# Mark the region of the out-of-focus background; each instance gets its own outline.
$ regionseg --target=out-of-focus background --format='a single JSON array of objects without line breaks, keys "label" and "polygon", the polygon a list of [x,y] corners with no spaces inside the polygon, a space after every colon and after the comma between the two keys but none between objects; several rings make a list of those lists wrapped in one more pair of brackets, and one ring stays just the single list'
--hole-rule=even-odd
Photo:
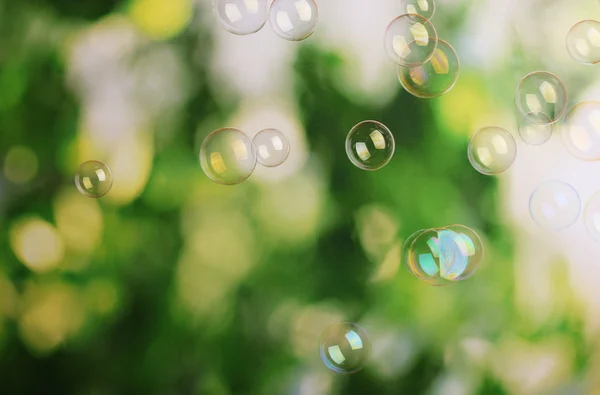
[{"label": "out-of-focus background", "polygon": [[[319,0],[320,19],[316,33],[300,44],[278,38],[267,24],[258,34],[241,37],[225,32],[213,17],[211,0],[0,0],[0,394],[157,394],[260,395],[391,394],[600,394],[600,246],[587,235],[581,220],[564,232],[541,231],[528,216],[530,192],[543,181],[556,178],[574,185],[584,203],[600,186],[600,164],[581,162],[568,155],[556,135],[545,145],[530,148],[518,139],[513,97],[517,82],[530,71],[547,70],[561,76],[569,91],[570,103],[600,97],[599,68],[575,63],[565,49],[565,34],[578,20],[600,18],[600,3],[593,0],[439,0],[433,21],[440,37],[451,43],[462,60],[458,84],[446,96],[426,102],[403,92],[381,42],[387,24],[400,13],[400,0]],[[477,229],[486,245],[486,260],[472,279],[446,287],[434,288],[412,277],[400,263],[401,244],[414,230],[461,223]],[[209,132],[224,126],[239,127],[251,136],[264,128],[278,128],[288,136],[293,151],[280,168],[258,168],[247,181],[231,188],[211,183],[198,164],[199,145]],[[323,328],[338,320],[358,322],[370,335],[374,351],[365,369],[351,376],[336,375],[321,364],[316,347]],[[343,140],[352,126],[366,119],[380,120],[392,130],[397,144],[394,160],[377,172],[355,169],[346,156]],[[471,168],[465,154],[470,134],[488,124],[507,128],[518,140],[518,156],[511,170],[497,177],[485,177]],[[80,196],[72,180],[80,162],[99,159],[112,167],[114,188],[100,200]]]}]

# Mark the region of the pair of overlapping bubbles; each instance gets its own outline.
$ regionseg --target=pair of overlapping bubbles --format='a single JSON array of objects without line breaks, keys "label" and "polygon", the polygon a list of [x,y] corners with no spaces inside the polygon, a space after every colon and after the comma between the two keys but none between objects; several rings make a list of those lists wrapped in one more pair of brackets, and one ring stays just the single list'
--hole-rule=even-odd
[{"label": "pair of overlapping bubbles", "polygon": [[208,135],[203,142],[200,151],[200,160],[201,166],[206,175],[214,182],[225,185],[233,185],[241,183],[253,173],[257,163],[267,167],[275,167],[281,165],[288,157],[290,150],[290,145],[288,140],[282,132],[276,129],[265,129],[256,134],[252,140],[244,132],[235,128],[221,128]]},{"label": "pair of overlapping bubbles", "polygon": [[397,72],[398,78],[404,89],[411,94],[420,98],[431,98],[439,96],[449,91],[455,84],[459,76],[460,63],[457,55],[452,46],[445,41],[438,38],[438,34],[431,20],[435,12],[435,0],[402,0],[402,9],[405,13],[394,19],[388,26],[385,33],[384,44],[386,52],[390,59],[399,65]]},{"label": "pair of overlapping bubbles", "polygon": [[278,36],[290,41],[300,41],[306,39],[315,31],[318,20],[318,7],[314,0],[274,0],[269,7],[268,0],[214,0],[213,7],[217,18],[225,30],[237,35],[249,35],[257,32],[269,21],[272,28]]},{"label": "pair of overlapping bubbles", "polygon": [[404,243],[402,254],[402,260],[407,268],[415,277],[432,285],[441,286],[467,279],[474,274],[484,257],[484,246],[478,234],[470,228],[463,225],[451,225],[446,227],[416,231]]}]

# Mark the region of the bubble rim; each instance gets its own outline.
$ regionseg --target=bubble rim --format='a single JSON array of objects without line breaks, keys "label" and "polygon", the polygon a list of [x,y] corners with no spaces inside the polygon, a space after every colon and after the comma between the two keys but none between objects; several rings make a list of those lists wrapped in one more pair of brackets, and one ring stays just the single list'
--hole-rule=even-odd
[{"label": "bubble rim", "polygon": [[266,9],[264,21],[262,23],[255,31],[244,33],[231,30],[228,26],[223,20],[219,14],[217,10],[216,2],[220,0],[213,0],[212,5],[213,10],[213,14],[223,29],[232,34],[239,36],[247,36],[259,32],[266,24],[269,19],[270,13],[270,8],[268,0],[257,0],[260,1],[264,1]]},{"label": "bubble rim", "polygon": [[[369,171],[375,171],[380,169],[387,165],[392,159],[395,153],[395,147],[396,145],[394,136],[390,129],[385,125],[379,121],[371,120],[364,120],[354,125],[351,129],[346,136],[345,143],[345,148],[347,156],[353,165],[362,170]],[[391,137],[392,145],[391,154],[390,152],[389,158],[378,167],[370,168],[364,167],[361,162],[357,161],[354,157],[350,141],[350,137],[355,130],[356,129],[366,123],[376,123],[388,132]]]},{"label": "bubble rim", "polygon": [[[433,56],[437,47],[437,39],[439,38],[437,30],[431,21],[418,14],[410,14],[406,13],[398,16],[391,21],[386,28],[384,34],[384,38],[383,42],[384,46],[384,50],[390,60],[391,60],[396,64],[400,66],[407,67],[415,67],[423,64],[429,61]],[[436,40],[430,54],[423,60],[417,63],[414,62],[410,63],[399,63],[396,59],[392,59],[388,52],[387,45],[387,39],[390,28],[398,19],[406,17],[414,20],[419,18],[424,20],[424,24],[429,24],[433,30],[434,36]],[[411,43],[415,41],[413,40]]]},{"label": "bubble rim", "polygon": [[[528,203],[528,209],[531,219],[540,227],[544,229],[555,231],[559,231],[564,230],[572,226],[578,220],[581,215],[582,207],[581,197],[575,188],[570,184],[563,181],[558,180],[554,179],[550,179],[545,181],[540,184],[531,192],[530,197]],[[559,183],[565,185],[569,188],[575,193],[578,198],[579,205],[578,206],[577,214],[571,223],[564,226],[558,227],[551,227],[545,226],[540,223],[536,220],[532,214],[532,209],[531,209],[535,192],[544,186],[545,186],[551,183]]]},{"label": "bubble rim", "polygon": [[[231,186],[240,184],[251,176],[256,168],[257,162],[258,162],[256,153],[256,149],[254,145],[253,140],[241,130],[237,128],[233,127],[223,127],[213,131],[205,137],[201,145],[199,153],[199,159],[201,167],[206,176],[212,181],[218,184],[226,186]],[[211,138],[216,134],[226,130],[230,130],[242,134],[245,138],[249,140],[253,155],[254,159],[254,165],[251,170],[247,176],[237,180],[234,182],[221,182],[217,180],[210,176],[206,169],[207,165],[206,160],[204,153],[206,147],[210,138]]]},{"label": "bubble rim", "polygon": [[[100,198],[106,195],[112,188],[114,179],[113,178],[112,171],[109,166],[105,163],[99,160],[88,160],[82,163],[81,163],[76,172],[74,178],[75,185],[78,191],[85,196],[89,198]],[[108,187],[104,193],[98,194],[91,194],[81,186],[80,181],[78,176],[81,170],[84,165],[89,163],[98,163],[102,165],[106,169],[108,173],[110,182]]]},{"label": "bubble rim", "polygon": [[[328,325],[322,332],[319,338],[318,345],[318,349],[320,358],[323,363],[328,369],[333,371],[337,373],[349,375],[356,373],[364,368],[370,359],[372,351],[372,343],[367,331],[359,325],[353,322],[347,321],[343,321]],[[366,338],[368,346],[369,347],[365,347],[366,355],[364,362],[359,368],[352,370],[347,370],[341,369],[329,362],[329,360],[323,346],[323,338],[325,334],[331,327],[344,325],[351,326],[357,328],[361,335],[362,339]],[[364,333],[364,337],[362,336]]]},{"label": "bubble rim", "polygon": [[520,104],[518,92],[520,87],[524,81],[534,75],[541,74],[545,74],[551,76],[559,82],[559,85],[565,94],[565,103],[564,107],[559,115],[554,120],[548,115],[544,113],[552,121],[548,124],[553,124],[559,121],[565,114],[567,110],[569,103],[569,98],[568,91],[563,81],[555,74],[551,72],[543,70],[537,70],[527,74],[519,80],[516,87],[515,92],[514,98],[515,106],[519,114],[523,116],[530,113],[528,108],[527,111],[523,111]]},{"label": "bubble rim", "polygon": [[262,132],[269,131],[273,130],[278,132],[284,139],[287,145],[287,148],[285,156],[281,162],[277,164],[273,165],[268,165],[261,162],[259,153],[256,150],[256,156],[258,164],[259,164],[264,167],[270,168],[277,167],[281,165],[286,161],[290,154],[291,149],[289,140],[285,134],[278,129],[272,128],[267,128],[259,131],[252,139],[254,145],[254,141]]},{"label": "bubble rim", "polygon": [[573,25],[569,30],[566,35],[565,40],[565,46],[568,53],[572,59],[578,63],[585,65],[595,65],[600,63],[600,58],[596,61],[591,62],[587,61],[582,61],[579,55],[574,55],[570,49],[569,43],[570,35],[573,31],[576,28],[581,24],[590,22],[598,25],[598,29],[600,33],[600,21],[591,19],[586,19],[578,22]]},{"label": "bubble rim", "polygon": [[[499,126],[488,126],[478,129],[471,137],[467,149],[468,158],[471,165],[475,170],[484,175],[498,175],[503,173],[510,169],[516,160],[518,147],[516,140],[512,134],[505,129]],[[473,141],[479,133],[488,129],[500,129],[509,136],[514,145],[514,150],[515,154],[511,163],[507,168],[500,171],[489,172],[483,171],[483,168],[477,163],[473,157],[472,149],[471,149]]]},{"label": "bubble rim", "polygon": [[272,15],[271,10],[277,2],[285,1],[287,0],[273,0],[268,7],[268,12],[267,19],[274,33],[279,37],[288,41],[293,42],[299,42],[305,40],[314,34],[316,30],[319,23],[319,8],[317,3],[313,0],[307,0],[305,1],[310,2],[315,5],[316,15],[314,22],[315,26],[308,34],[303,36],[300,38],[293,38],[289,36],[286,36],[279,34],[280,29],[274,25],[271,17]]},{"label": "bubble rim", "polygon": [[[397,67],[397,77],[401,85],[407,93],[419,98],[424,99],[432,99],[443,95],[447,93],[452,90],[458,81],[460,74],[460,60],[456,51],[448,42],[444,40],[439,38],[434,38],[437,42],[436,47],[430,59],[423,63],[417,66],[407,67],[399,65]],[[457,61],[457,69],[456,76],[452,84],[445,90],[437,94],[425,96],[426,95],[419,95],[409,90],[406,86],[400,74],[404,69],[409,71],[414,68],[422,66],[430,62],[439,46],[440,42],[448,47],[454,55]]]}]

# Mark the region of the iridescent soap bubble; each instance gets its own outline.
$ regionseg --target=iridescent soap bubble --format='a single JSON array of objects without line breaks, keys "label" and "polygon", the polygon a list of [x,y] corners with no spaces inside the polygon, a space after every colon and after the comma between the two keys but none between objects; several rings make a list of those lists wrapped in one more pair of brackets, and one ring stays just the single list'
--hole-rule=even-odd
[{"label": "iridescent soap bubble", "polygon": [[417,14],[423,17],[428,20],[432,18],[435,12],[435,0],[402,0],[402,9],[403,13],[408,14]]},{"label": "iridescent soap bubble", "polygon": [[447,92],[452,89],[458,79],[460,67],[460,63],[457,55],[453,48],[446,42],[440,39],[436,39],[438,43],[433,55],[427,62],[418,66],[410,67],[398,66],[398,77],[402,86],[406,91],[419,98],[431,98],[439,96]]},{"label": "iridescent soap bubble", "polygon": [[468,148],[468,157],[471,164],[476,170],[485,175],[493,175],[501,173],[505,171],[513,164],[516,157],[517,148],[516,143],[511,134],[502,128],[493,126],[494,127],[486,127],[481,129],[472,136]]},{"label": "iridescent soap bubble", "polygon": [[551,123],[558,121],[566,111],[568,102],[568,98],[567,91],[562,81],[555,75],[551,73],[543,71],[536,71],[525,76],[518,84],[515,95],[515,105],[521,116],[526,116],[529,114],[543,114],[547,116]]},{"label": "iridescent soap bubble", "polygon": [[600,191],[598,191],[589,199],[585,207],[583,217],[585,225],[590,236],[598,242],[600,242]]},{"label": "iridescent soap bubble", "polygon": [[585,64],[595,64],[600,62],[600,22],[595,20],[585,20],[579,22],[572,27],[567,34],[566,41],[566,48],[571,57],[578,62]]},{"label": "iridescent soap bubble", "polygon": [[356,324],[348,322],[342,322],[331,325],[324,330],[319,342],[319,351],[320,357],[326,367],[337,373],[351,374],[361,370],[365,365],[369,358],[371,350],[371,343],[366,331]]},{"label": "iridescent soap bubble", "polygon": [[565,116],[561,130],[561,139],[564,146],[570,154],[579,159],[590,161],[600,160],[600,102],[591,101],[577,104],[570,109]]},{"label": "iridescent soap bubble", "polygon": [[379,122],[375,121],[363,121],[353,127],[350,131],[346,138],[346,152],[351,162],[356,166],[364,170],[376,170],[386,165],[391,159],[395,150],[395,142],[392,133],[386,126]]},{"label": "iridescent soap bubble", "polygon": [[547,115],[540,113],[535,114],[531,113],[522,118],[519,124],[518,132],[522,140],[527,144],[535,146],[543,144],[551,138],[554,127]]},{"label": "iridescent soap bubble", "polygon": [[426,62],[433,56],[438,43],[438,38],[436,30],[432,23],[422,16],[413,14],[404,14],[393,20],[387,27],[384,38],[384,44],[386,52],[391,60],[403,67],[414,67],[422,64]]},{"label": "iridescent soap bubble", "polygon": [[261,29],[266,23],[268,12],[268,7],[267,0],[213,0],[213,8],[217,18],[226,31],[239,35],[246,35],[255,33]]},{"label": "iridescent soap bubble", "polygon": [[579,215],[581,208],[581,202],[578,194],[574,188],[568,184],[560,181],[553,180],[545,182],[536,188],[531,195],[529,203],[529,209],[531,217],[540,227],[552,230],[559,230],[567,228],[575,222]]},{"label": "iridescent soap bubble", "polygon": [[418,233],[409,247],[405,264],[410,272],[419,279],[435,286],[440,286],[466,279],[472,275],[483,258],[483,245],[478,235],[471,229],[462,225],[453,225],[446,227],[426,230]]},{"label": "iridescent soap bubble", "polygon": [[256,151],[252,140],[241,131],[234,128],[223,128],[213,132],[205,138],[202,144],[200,152],[200,160],[201,166],[206,175],[213,181],[220,184],[229,185],[237,184],[248,178],[253,172],[257,162]]},{"label": "iridescent soap bubble", "polygon": [[290,150],[290,146],[288,140],[282,132],[276,129],[263,129],[252,139],[257,152],[258,163],[266,167],[275,167],[281,165],[288,157]]},{"label": "iridescent soap bubble", "polygon": [[270,8],[269,18],[271,26],[277,35],[289,41],[300,41],[306,39],[315,31],[318,21],[318,7],[314,0],[274,0]]},{"label": "iridescent soap bubble", "polygon": [[113,178],[110,168],[105,164],[99,161],[92,160],[82,163],[75,174],[75,184],[80,193],[91,198],[99,198],[107,194],[111,188],[113,183]]}]

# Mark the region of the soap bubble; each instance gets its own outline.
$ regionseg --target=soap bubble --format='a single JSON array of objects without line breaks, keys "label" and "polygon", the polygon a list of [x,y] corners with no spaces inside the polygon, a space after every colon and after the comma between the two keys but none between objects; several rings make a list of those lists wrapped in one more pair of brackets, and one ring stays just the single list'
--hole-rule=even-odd
[{"label": "soap bubble", "polygon": [[525,76],[518,84],[515,95],[515,103],[520,115],[524,116],[541,113],[545,115],[550,119],[550,124],[558,121],[566,111],[568,100],[567,91],[562,81],[555,75],[551,73],[543,71],[536,71]]},{"label": "soap bubble", "polygon": [[282,132],[276,129],[264,129],[257,134],[252,140],[257,151],[257,155],[258,163],[266,167],[275,167],[281,165],[288,157],[290,150],[290,146],[288,140]]},{"label": "soap bubble", "polygon": [[398,66],[398,77],[402,86],[406,91],[419,98],[431,98],[439,96],[447,92],[452,89],[458,79],[460,67],[458,56],[452,47],[446,42],[440,39],[436,39],[438,43],[433,55],[427,62],[418,66],[410,67]]},{"label": "soap bubble", "polygon": [[548,116],[542,113],[535,114],[531,113],[522,118],[518,130],[519,134],[522,140],[527,144],[535,146],[543,144],[551,138],[553,131],[553,124],[551,124]]},{"label": "soap bubble", "polygon": [[91,198],[99,198],[107,194],[112,187],[113,181],[111,170],[107,165],[99,161],[91,160],[81,164],[76,173],[75,178],[75,184],[80,193]]},{"label": "soap bubble", "polygon": [[392,133],[386,126],[379,122],[375,121],[363,121],[353,127],[346,138],[346,152],[351,162],[356,166],[364,170],[376,170],[386,165],[391,159],[395,150],[395,142]]},{"label": "soap bubble", "polygon": [[593,20],[585,20],[579,22],[572,27],[567,34],[566,41],[566,48],[571,57],[578,62],[585,64],[595,64],[600,62],[600,22]]},{"label": "soap bubble", "polygon": [[434,0],[402,0],[402,11],[407,14],[417,14],[423,17],[428,20],[432,18],[435,12],[435,4]]},{"label": "soap bubble", "polygon": [[314,0],[274,0],[270,8],[269,20],[272,27],[276,34],[282,38],[291,41],[300,41],[309,37],[316,30],[318,19],[318,8]]},{"label": "soap bubble", "polygon": [[407,258],[405,264],[414,276],[432,285],[439,286],[463,280],[471,276],[483,259],[483,245],[477,233],[464,225],[453,225],[442,228],[438,228],[421,231],[416,236],[408,248]]},{"label": "soap bubble", "polygon": [[234,34],[241,35],[246,35],[255,33],[261,29],[265,24],[267,19],[268,9],[267,0],[214,0],[213,7],[215,14],[224,29]]},{"label": "soap bubble", "polygon": [[257,162],[256,151],[251,139],[238,129],[232,128],[223,128],[213,132],[205,138],[202,144],[200,152],[200,160],[201,166],[206,175],[213,181],[220,184],[229,185],[237,184],[245,180],[252,174]]},{"label": "soap bubble", "polygon": [[598,191],[589,199],[585,207],[583,216],[584,222],[588,232],[592,238],[599,242],[600,242],[600,191]]},{"label": "soap bubble", "polygon": [[531,195],[529,203],[529,209],[531,217],[540,227],[552,230],[560,230],[568,227],[574,223],[579,215],[581,207],[581,202],[578,194],[572,186],[563,182],[554,180],[545,182],[536,188]]},{"label": "soap bubble", "polygon": [[348,322],[343,322],[331,325],[327,327],[321,336],[319,343],[319,351],[320,357],[326,367],[337,373],[351,374],[361,370],[365,365],[369,358],[371,350],[371,343],[366,331],[356,324]]},{"label": "soap bubble", "polygon": [[406,267],[410,270],[412,269],[408,263],[409,255],[410,248],[414,240],[422,233],[426,231],[426,229],[421,229],[411,234],[404,242],[402,248],[402,257],[401,262],[405,264]]},{"label": "soap bubble", "polygon": [[600,102],[591,101],[577,104],[570,109],[565,116],[561,131],[561,138],[564,146],[570,154],[579,159],[590,161],[600,160]]},{"label": "soap bubble", "polygon": [[433,56],[438,43],[438,38],[436,30],[432,23],[422,16],[411,14],[404,14],[393,20],[388,26],[385,33],[384,43],[386,51],[391,60],[403,67],[414,67],[422,64],[426,62]]},{"label": "soap bubble", "polygon": [[493,175],[501,173],[507,170],[513,163],[516,157],[517,148],[515,140],[509,132],[499,127],[486,127],[481,129],[472,136],[468,148],[468,157],[471,164],[476,170],[485,175]]}]

